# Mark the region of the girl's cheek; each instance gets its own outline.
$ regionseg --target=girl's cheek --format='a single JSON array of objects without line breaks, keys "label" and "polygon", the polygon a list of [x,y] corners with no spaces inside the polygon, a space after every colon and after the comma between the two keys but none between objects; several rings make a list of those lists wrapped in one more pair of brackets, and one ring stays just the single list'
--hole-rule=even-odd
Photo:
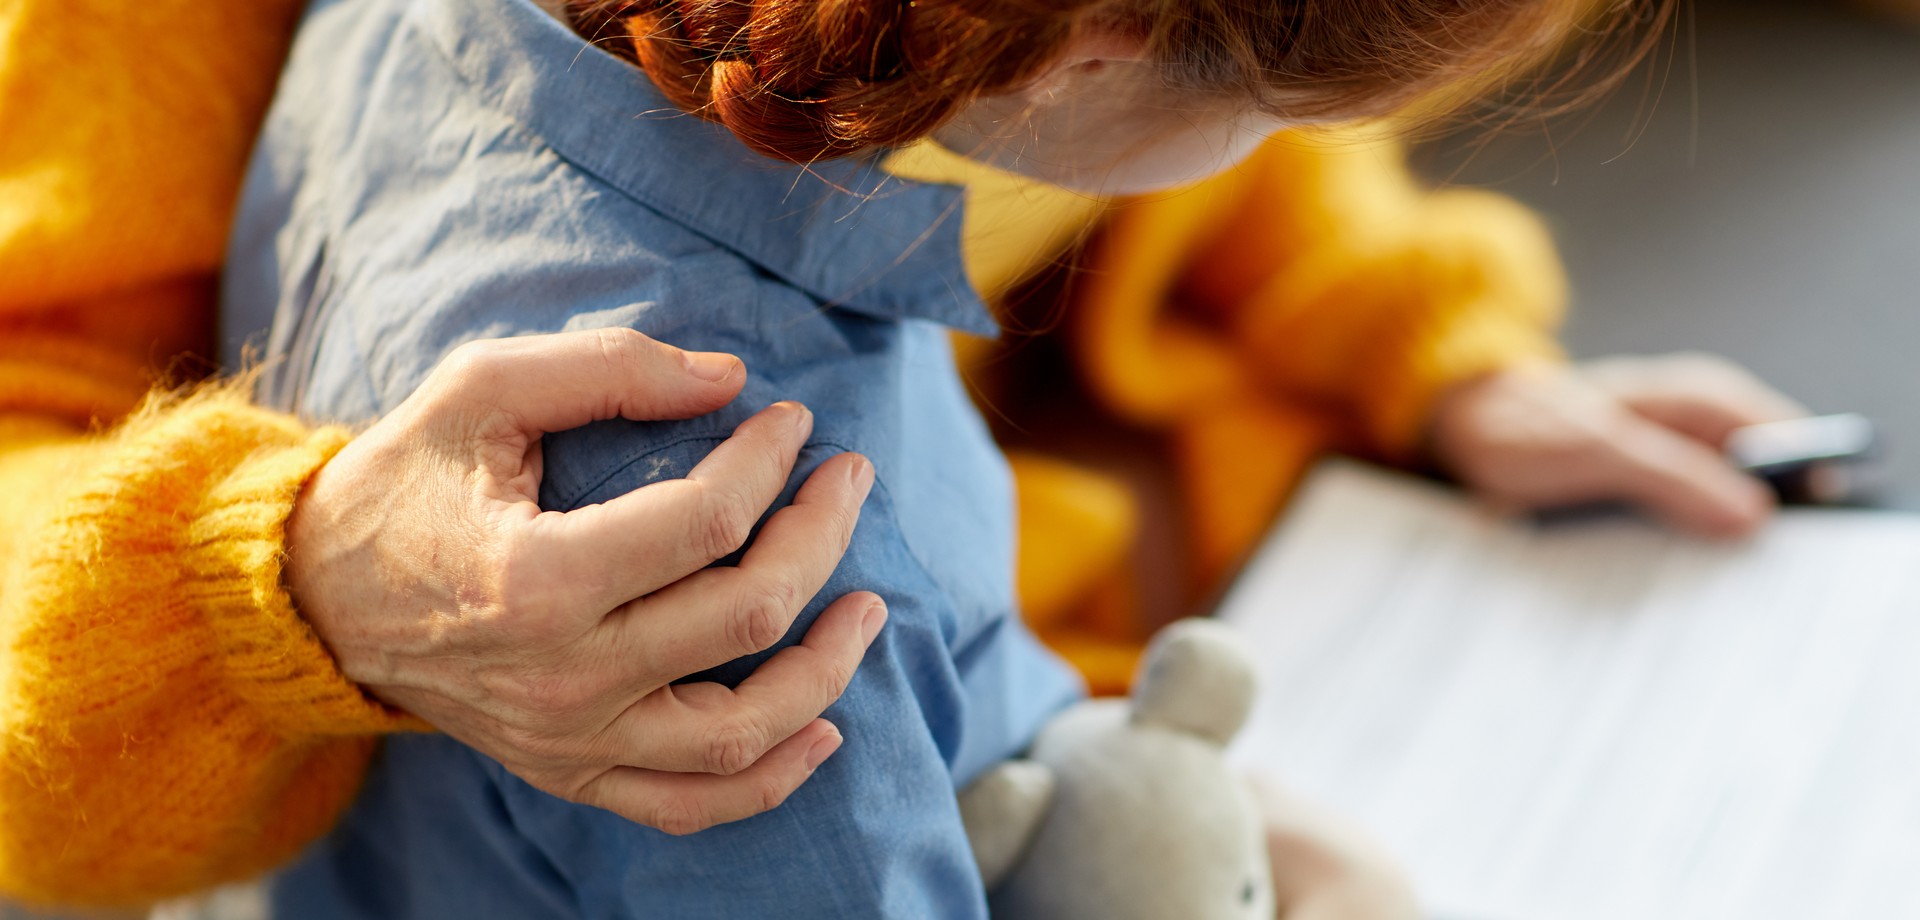
[{"label": "girl's cheek", "polygon": [[1116,162],[1108,173],[1100,191],[1108,195],[1136,195],[1163,191],[1203,180],[1231,168],[1253,153],[1267,138],[1287,127],[1284,122],[1263,114],[1233,118],[1219,118],[1198,124],[1188,121],[1172,126],[1154,143],[1139,149]]}]

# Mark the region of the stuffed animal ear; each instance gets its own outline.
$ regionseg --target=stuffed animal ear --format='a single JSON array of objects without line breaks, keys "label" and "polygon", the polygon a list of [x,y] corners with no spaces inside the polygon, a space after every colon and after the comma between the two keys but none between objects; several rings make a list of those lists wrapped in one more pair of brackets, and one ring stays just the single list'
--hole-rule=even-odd
[{"label": "stuffed animal ear", "polygon": [[1243,725],[1252,705],[1256,687],[1256,669],[1236,631],[1217,620],[1192,618],[1174,622],[1157,634],[1148,649],[1134,687],[1132,720],[1137,724],[1162,726],[1191,733],[1225,746]]},{"label": "stuffed animal ear", "polygon": [[960,811],[985,888],[993,890],[1020,861],[1052,805],[1056,784],[1055,775],[1050,768],[1033,761],[1015,760],[1002,763],[978,778],[959,794]]}]

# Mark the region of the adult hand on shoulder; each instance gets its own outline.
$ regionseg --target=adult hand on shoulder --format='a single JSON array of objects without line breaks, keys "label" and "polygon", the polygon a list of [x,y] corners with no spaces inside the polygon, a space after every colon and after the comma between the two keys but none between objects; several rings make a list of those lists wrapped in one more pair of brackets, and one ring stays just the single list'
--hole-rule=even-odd
[{"label": "adult hand on shoulder", "polygon": [[1751,533],[1769,518],[1775,503],[1762,482],[1730,465],[1720,453],[1729,434],[1738,427],[1805,415],[1806,410],[1732,363],[1708,354],[1608,358],[1571,368],[1531,364],[1466,382],[1445,393],[1436,405],[1430,429],[1432,451],[1442,466],[1473,490],[1500,505],[1528,509],[1607,501],[1627,501],[1683,530],[1705,536],[1736,537]]},{"label": "adult hand on shoulder", "polygon": [[743,545],[754,522],[778,496],[811,429],[812,415],[798,404],[777,403],[749,419],[687,475],[564,514],[538,509],[542,435],[609,418],[682,418],[710,412],[730,402],[745,384],[744,366],[730,355],[684,352],[628,330],[602,330],[471,343],[453,352],[406,402],[351,443],[314,477],[289,519],[287,582],[300,610],[333,652],[347,678],[495,759],[538,788],[673,833],[688,833],[778,806],[842,741],[836,728],[818,717],[843,691],[886,616],[884,604],[872,593],[850,594],[826,609],[799,644],[777,653],[737,687],[669,682],[774,645],[828,578],[844,552],[873,478],[872,465],[855,453],[833,457],[810,476],[791,505],[774,514],[738,567],[704,568]]}]

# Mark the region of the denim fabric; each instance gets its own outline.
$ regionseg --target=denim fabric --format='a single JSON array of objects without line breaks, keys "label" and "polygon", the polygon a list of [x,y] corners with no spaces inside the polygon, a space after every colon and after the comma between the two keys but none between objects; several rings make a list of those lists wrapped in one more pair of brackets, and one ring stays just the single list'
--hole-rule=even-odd
[{"label": "denim fabric", "polygon": [[[1078,680],[1019,624],[1011,595],[1012,501],[1007,468],[956,378],[946,330],[993,330],[959,262],[959,190],[890,179],[868,159],[803,170],[758,159],[713,125],[673,113],[637,71],[592,48],[523,0],[322,0],[309,10],[250,173],[230,253],[224,318],[233,343],[271,322],[265,395],[310,417],[361,422],[396,407],[450,349],[472,338],[627,325],[686,348],[734,351],[751,369],[743,397],[713,416],[673,423],[607,422],[548,438],[542,505],[569,510],[684,473],[750,413],[777,399],[801,399],[816,412],[816,428],[787,493],[827,456],[856,449],[875,461],[877,481],[846,559],[782,645],[797,640],[828,600],[860,588],[886,596],[893,615],[844,696],[829,712],[846,744],[789,803],[763,816],[679,839],[535,791],[486,758],[443,736],[398,737],[385,744],[364,792],[340,828],[276,883],[281,918],[400,917],[923,918],[984,916],[985,906],[952,793],[987,765],[1022,750],[1045,718],[1080,694]],[[736,683],[766,654],[703,675]]]}]

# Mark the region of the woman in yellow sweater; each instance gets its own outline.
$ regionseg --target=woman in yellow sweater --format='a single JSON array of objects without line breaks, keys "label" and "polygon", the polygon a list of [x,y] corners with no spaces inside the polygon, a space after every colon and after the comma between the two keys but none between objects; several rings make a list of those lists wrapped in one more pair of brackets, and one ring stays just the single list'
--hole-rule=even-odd
[{"label": "woman in yellow sweater", "polygon": [[[292,511],[315,470],[311,494],[413,500],[471,466],[440,465],[499,419],[459,397],[511,376],[524,401],[495,407],[533,412],[548,391],[526,391],[524,369],[552,360],[574,371],[579,347],[635,356],[632,378],[671,392],[651,409],[687,413],[722,402],[739,376],[730,365],[705,392],[649,345],[601,340],[525,343],[470,354],[336,460],[342,433],[306,430],[220,393],[149,411],[107,439],[78,436],[91,419],[116,419],[139,402],[148,357],[205,348],[205,287],[251,127],[288,28],[291,4],[151,4],[113,11],[115,23],[145,36],[145,58],[123,70],[91,68],[62,83],[41,78],[85,54],[95,17],[73,6],[26,0],[0,15],[11,53],[0,76],[14,146],[0,163],[8,225],[0,230],[6,303],[5,436],[4,620],[7,739],[0,753],[0,890],[43,900],[128,903],[273,866],[324,829],[353,791],[373,734],[408,724],[345,677],[531,774],[555,766],[516,760],[516,750],[553,748],[522,720],[592,702],[593,687],[530,681],[566,657],[564,648],[502,663],[519,670],[409,691],[407,639],[367,613],[391,611],[392,598],[467,592],[490,579],[416,563],[448,549],[445,520],[511,516],[500,493],[414,509],[425,526],[384,544],[363,532],[373,517]],[[1433,198],[1412,187],[1390,157],[1314,155],[1272,144],[1249,168],[1191,194],[1124,207],[1090,255],[1102,283],[1081,286],[1070,337],[1095,397],[1140,430],[1166,434],[1177,448],[1194,546],[1192,584],[1216,581],[1313,453],[1338,443],[1409,461],[1430,453],[1468,482],[1518,505],[1625,495],[1705,532],[1738,532],[1765,517],[1766,497],[1703,447],[1732,425],[1794,410],[1738,373],[1664,364],[1595,377],[1561,369],[1547,334],[1560,295],[1551,251],[1530,221],[1490,199]],[[1053,561],[1066,543],[1032,538],[1072,518],[1073,475],[1023,460],[1023,594],[1059,646],[1088,642],[1082,662],[1098,684],[1114,686],[1145,618],[1099,596],[1113,559]],[[520,416],[496,475],[507,498],[537,432],[594,417],[585,410]],[[864,597],[817,648],[844,662],[873,635]],[[807,721],[797,744],[774,748],[781,777],[797,782],[831,732]],[[279,590],[283,530],[300,564],[285,576],[340,660],[330,660]],[[1040,245],[982,288],[1007,287],[1058,248]],[[764,449],[785,450],[774,423],[804,426],[798,414],[776,410],[757,434]],[[506,684],[535,701],[506,716],[482,695]],[[646,413],[648,404],[589,402],[598,412]],[[968,218],[992,222],[982,179]],[[1067,608],[1092,609],[1092,619],[1049,621]],[[623,587],[587,591],[605,609]],[[1092,213],[1062,217],[1069,237]],[[483,561],[502,544],[464,548]]]},{"label": "woman in yellow sweater", "polygon": [[[637,732],[606,688],[665,694],[667,682],[772,643],[798,611],[740,603],[741,589],[686,588],[624,646],[671,648],[680,659],[645,668],[609,655],[608,612],[733,550],[786,479],[809,416],[780,404],[744,426],[706,471],[673,490],[643,490],[582,514],[540,515],[524,492],[538,481],[539,435],[610,415],[681,417],[725,405],[746,376],[736,358],[683,353],[633,336],[587,334],[477,345],[440,368],[435,386],[360,437],[252,408],[233,386],[185,398],[145,397],[154,379],[195,370],[190,356],[211,354],[214,277],[243,164],[299,8],[293,1],[115,3],[24,0],[0,5],[0,787],[0,894],[43,902],[132,904],[273,867],[323,832],[353,795],[377,734],[433,724],[560,794],[603,772],[626,776],[621,799],[599,803],[639,821],[698,826],[745,816],[775,805],[838,746],[836,730],[820,720],[886,615],[872,594],[847,597],[810,632],[804,651],[773,661],[735,694],[710,694]],[[819,585],[835,566],[862,499],[845,475],[788,512],[791,553],[742,567],[748,581]],[[101,22],[141,39],[137,56],[103,53]]]}]

